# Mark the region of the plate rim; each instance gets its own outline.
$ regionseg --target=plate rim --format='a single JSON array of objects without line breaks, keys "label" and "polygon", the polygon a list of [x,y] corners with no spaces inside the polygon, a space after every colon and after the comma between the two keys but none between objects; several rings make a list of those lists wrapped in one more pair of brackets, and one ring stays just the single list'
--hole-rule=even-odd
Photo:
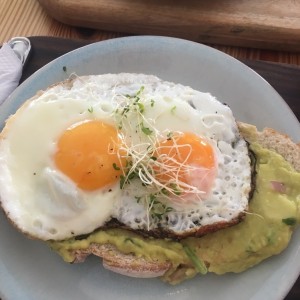
[{"label": "plate rim", "polygon": [[[44,66],[35,72],[18,87],[12,94],[7,101],[6,101],[1,105],[0,109],[4,108],[10,105],[10,99],[16,98],[22,89],[32,81],[36,79],[41,74],[50,67],[60,63],[65,57],[69,57],[78,53],[86,51],[86,49],[92,49],[96,48],[100,45],[107,44],[105,45],[114,44],[120,42],[127,41],[148,39],[149,40],[154,39],[158,40],[159,39],[183,42],[189,44],[194,44],[198,47],[200,46],[213,51],[213,52],[221,54],[223,56],[225,55],[228,59],[232,61],[236,64],[237,63],[244,68],[253,73],[253,75],[258,76],[262,80],[281,98],[282,104],[289,110],[291,115],[298,121],[299,120],[297,118],[287,103],[275,89],[260,75],[242,62],[235,58],[219,50],[213,48],[209,46],[194,42],[178,38],[159,36],[135,36],[131,37],[121,37],[93,43],[80,47],[65,54],[59,57],[48,63]],[[281,297],[286,295],[292,285],[284,290],[282,289]],[[295,274],[300,272],[300,263],[298,272],[295,271]],[[298,123],[299,131],[300,127],[299,121]],[[296,274],[294,282],[297,280]],[[0,296],[1,294],[1,289],[0,290]]]}]

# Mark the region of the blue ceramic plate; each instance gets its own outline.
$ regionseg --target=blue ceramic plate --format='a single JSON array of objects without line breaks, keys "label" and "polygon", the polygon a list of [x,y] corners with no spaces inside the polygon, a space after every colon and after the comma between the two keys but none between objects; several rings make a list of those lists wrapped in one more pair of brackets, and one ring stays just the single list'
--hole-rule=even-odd
[{"label": "blue ceramic plate", "polygon": [[[89,258],[85,264],[71,265],[65,263],[43,243],[26,239],[9,224],[3,214],[0,212],[0,298],[11,300],[86,299],[131,299],[170,299],[174,300],[181,299],[231,299],[282,299],[293,284],[300,272],[300,230],[296,231],[288,248],[282,253],[241,274],[231,274],[220,276],[211,274],[194,279],[177,286],[169,286],[156,279],[134,279],[121,276],[103,269],[100,260],[95,257]],[[242,63],[223,53],[203,45],[179,39],[147,36],[115,39],[93,44],[71,52],[59,58],[42,68],[23,83],[1,107],[0,120],[2,127],[6,118],[12,113],[28,98],[51,84],[65,79],[72,71],[79,75],[126,72],[138,72],[157,75],[163,79],[189,85],[196,89],[209,92],[222,101],[230,105],[237,119],[254,124],[260,128],[268,126],[288,134],[298,142],[300,138],[300,125],[293,113],[274,89],[262,78]],[[67,72],[62,69],[65,65]]]}]

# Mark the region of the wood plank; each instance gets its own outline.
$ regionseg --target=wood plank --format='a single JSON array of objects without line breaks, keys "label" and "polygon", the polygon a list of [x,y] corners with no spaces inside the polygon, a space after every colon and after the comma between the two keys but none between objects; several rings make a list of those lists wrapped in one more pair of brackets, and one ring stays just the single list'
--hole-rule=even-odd
[{"label": "wood plank", "polygon": [[[85,40],[90,42],[103,40],[131,34],[122,33],[114,31],[106,31],[98,29],[91,29],[67,25],[60,22],[50,17],[36,0],[0,0],[0,5],[1,9],[0,16],[0,45],[14,36],[37,36],[62,37],[72,39],[78,39]],[[229,42],[224,45],[205,43],[238,59],[262,60],[269,61],[300,65],[300,52],[268,50],[231,46]]]},{"label": "wood plank", "polygon": [[290,0],[217,0],[211,1],[191,0],[187,1],[177,0],[153,0],[149,1],[143,0],[88,0],[84,1],[70,0],[38,0],[48,14],[63,23],[71,25],[137,34],[149,34],[173,36],[184,38],[199,42],[225,44],[248,47],[275,49],[286,49],[300,51],[300,1]]}]

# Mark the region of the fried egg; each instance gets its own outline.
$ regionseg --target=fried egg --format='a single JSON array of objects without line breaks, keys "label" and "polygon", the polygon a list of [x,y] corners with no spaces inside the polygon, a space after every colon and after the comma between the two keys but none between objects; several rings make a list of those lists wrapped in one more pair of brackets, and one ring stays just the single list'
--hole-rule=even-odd
[{"label": "fried egg", "polygon": [[49,88],[28,101],[8,121],[3,131],[0,146],[0,186],[1,204],[9,219],[23,232],[33,237],[44,240],[60,240],[83,234],[87,234],[116,220],[123,226],[136,230],[155,231],[159,230],[171,232],[175,236],[185,236],[197,233],[200,229],[219,224],[227,224],[238,218],[247,208],[251,182],[250,160],[246,143],[241,137],[231,110],[208,93],[203,93],[182,85],[163,81],[152,75],[122,73],[77,77]]}]

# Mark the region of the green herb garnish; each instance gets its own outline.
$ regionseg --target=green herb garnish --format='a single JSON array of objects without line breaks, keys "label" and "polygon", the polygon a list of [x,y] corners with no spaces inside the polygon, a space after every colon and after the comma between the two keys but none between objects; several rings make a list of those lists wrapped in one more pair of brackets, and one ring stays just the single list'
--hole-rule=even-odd
[{"label": "green herb garnish", "polygon": [[171,109],[171,113],[174,114],[176,110],[176,106],[173,106]]},{"label": "green herb garnish", "polygon": [[282,222],[285,224],[289,226],[292,226],[296,225],[297,220],[295,219],[297,218],[292,217],[288,218],[282,219]]},{"label": "green herb garnish", "polygon": [[179,196],[182,192],[178,185],[174,183],[172,183],[171,182],[170,187],[175,195]]},{"label": "green herb garnish", "polygon": [[187,255],[193,263],[196,269],[199,273],[204,275],[208,272],[207,268],[205,264],[196,254],[189,246],[185,245],[183,245],[183,248]]},{"label": "green herb garnish", "polygon": [[140,204],[140,202],[142,198],[143,197],[137,196],[135,196],[135,198],[138,204],[139,202]]},{"label": "green herb garnish", "polygon": [[145,127],[143,123],[140,124],[142,132],[147,135],[151,135],[153,132],[149,127]]},{"label": "green herb garnish", "polygon": [[172,137],[174,133],[170,131],[167,135],[167,140],[171,140]]},{"label": "green herb garnish", "polygon": [[156,220],[161,221],[163,216],[167,213],[173,210],[173,208],[168,206],[159,200],[158,197],[160,195],[159,191],[158,193],[152,194],[149,195],[149,200],[148,207],[150,211],[151,217],[154,219],[158,219]]},{"label": "green herb garnish", "polygon": [[120,170],[120,167],[117,166],[116,163],[113,163],[113,168],[116,170]]},{"label": "green herb garnish", "polygon": [[120,175],[120,189],[124,189],[123,188],[125,184],[126,178],[124,175]]},{"label": "green herb garnish", "polygon": [[137,104],[139,108],[140,113],[142,114],[145,110],[144,104],[140,103],[137,103]]},{"label": "green herb garnish", "polygon": [[136,96],[138,96],[143,92],[145,87],[143,86],[141,86],[141,87],[137,93],[136,92]]}]

